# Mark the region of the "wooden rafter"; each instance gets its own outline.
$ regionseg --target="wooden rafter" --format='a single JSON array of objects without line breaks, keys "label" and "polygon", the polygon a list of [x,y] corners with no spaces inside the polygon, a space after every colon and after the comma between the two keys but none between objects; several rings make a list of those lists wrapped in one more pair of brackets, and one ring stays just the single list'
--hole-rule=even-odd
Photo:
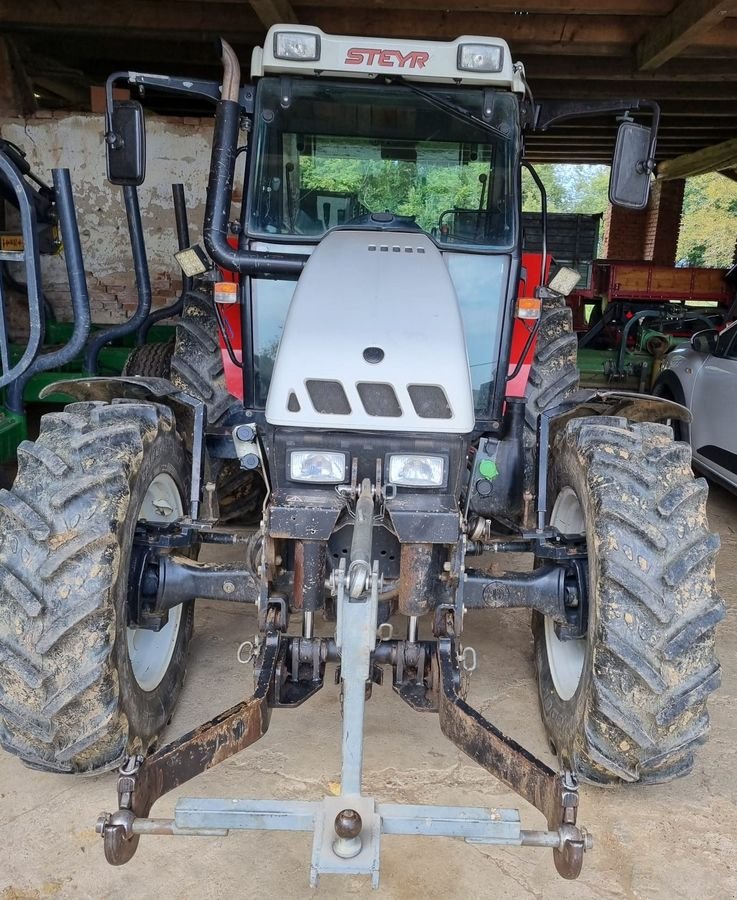
[{"label": "wooden rafter", "polygon": [[659,164],[657,168],[657,177],[662,180],[669,180],[685,178],[710,172],[731,169],[737,167],[737,139],[732,139],[703,149],[692,153],[685,154]]},{"label": "wooden rafter", "polygon": [[256,14],[267,30],[273,25],[283,23],[287,24],[292,23],[296,23],[298,20],[289,0],[250,0],[250,4]]},{"label": "wooden rafter", "polygon": [[737,0],[682,0],[670,14],[658,23],[645,34],[638,44],[636,54],[639,68],[643,70],[654,70],[677,55],[688,46],[694,43],[706,32],[712,29],[729,15],[737,10]]}]

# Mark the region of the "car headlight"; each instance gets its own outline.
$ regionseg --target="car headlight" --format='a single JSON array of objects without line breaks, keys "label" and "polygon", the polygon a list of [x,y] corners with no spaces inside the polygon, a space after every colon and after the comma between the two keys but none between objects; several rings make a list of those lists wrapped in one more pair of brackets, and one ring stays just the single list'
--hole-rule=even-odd
[{"label": "car headlight", "polygon": [[339,451],[303,450],[299,450],[290,452],[289,465],[289,476],[291,480],[317,483],[336,484],[344,482],[345,478],[347,461],[345,452]]},{"label": "car headlight", "polygon": [[445,461],[442,456],[409,454],[393,454],[389,456],[388,477],[388,482],[394,485],[412,487],[442,487],[445,482]]}]

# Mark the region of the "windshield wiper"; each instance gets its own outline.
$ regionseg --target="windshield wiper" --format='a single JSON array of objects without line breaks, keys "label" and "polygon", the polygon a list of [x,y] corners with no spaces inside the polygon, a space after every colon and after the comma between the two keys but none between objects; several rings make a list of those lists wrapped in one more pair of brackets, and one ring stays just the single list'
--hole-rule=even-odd
[{"label": "windshield wiper", "polygon": [[420,97],[424,98],[427,102],[457,119],[467,123],[472,123],[478,128],[494,135],[507,142],[512,139],[512,135],[504,132],[497,127],[476,116],[468,110],[449,101],[441,98],[434,94],[401,77],[392,80],[404,86]]}]

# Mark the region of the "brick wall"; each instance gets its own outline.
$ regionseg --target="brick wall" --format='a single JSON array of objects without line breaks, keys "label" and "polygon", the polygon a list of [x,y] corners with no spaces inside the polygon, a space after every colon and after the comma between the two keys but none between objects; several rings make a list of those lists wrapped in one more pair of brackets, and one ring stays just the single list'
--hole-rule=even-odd
[{"label": "brick wall", "polygon": [[643,250],[646,220],[646,214],[641,211],[635,211],[613,206],[610,203],[604,215],[602,250],[603,258],[626,260],[638,260],[643,258]]},{"label": "brick wall", "polygon": [[669,181],[655,181],[646,213],[646,219],[644,241],[644,258],[658,265],[673,266],[675,262],[682,215],[685,180],[680,179]]},{"label": "brick wall", "polygon": [[[137,297],[121,190],[106,181],[102,116],[39,111],[33,117],[0,119],[0,134],[24,149],[34,171],[50,184],[52,167],[70,168],[91,304],[93,322],[104,324],[116,323],[129,318],[136,306]],[[178,294],[179,270],[173,255],[177,248],[171,191],[172,182],[182,182],[185,186],[192,242],[201,238],[212,131],[212,119],[161,117],[147,115],[147,176],[139,191],[155,307],[166,305]],[[43,287],[60,321],[68,321],[72,315],[63,256],[42,257]]]},{"label": "brick wall", "polygon": [[656,181],[653,186],[647,208],[641,212],[609,205],[604,217],[603,258],[624,260],[648,260],[660,265],[672,266],[675,262],[682,212],[685,183],[684,179],[664,182]]}]

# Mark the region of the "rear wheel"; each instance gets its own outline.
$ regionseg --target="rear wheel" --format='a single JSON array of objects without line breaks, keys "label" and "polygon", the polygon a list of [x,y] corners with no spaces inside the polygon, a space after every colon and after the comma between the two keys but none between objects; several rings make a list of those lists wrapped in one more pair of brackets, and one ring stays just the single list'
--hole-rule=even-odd
[{"label": "rear wheel", "polygon": [[123,403],[75,403],[42,419],[39,440],[19,445],[19,474],[11,491],[0,491],[0,744],[33,767],[55,772],[89,772],[116,766],[127,753],[148,751],[172,715],[184,679],[187,650],[193,626],[193,602],[177,607],[160,633],[129,628],[127,588],[134,530],[138,520],[171,521],[182,515],[189,467],[170,409],[155,404]]},{"label": "rear wheel", "polygon": [[550,495],[552,506],[551,522],[561,533],[586,535],[589,569],[587,634],[582,639],[559,640],[552,620],[533,614],[536,663],[543,720],[560,762],[586,780],[597,784],[664,781],[688,773],[694,764],[694,748],[706,739],[709,723],[706,701],[721,679],[715,652],[715,627],[725,613],[715,585],[715,558],[720,540],[709,531],[706,515],[707,484],[691,474],[689,447],[673,440],[668,426],[603,417],[572,420],[556,439],[551,450]]}]

